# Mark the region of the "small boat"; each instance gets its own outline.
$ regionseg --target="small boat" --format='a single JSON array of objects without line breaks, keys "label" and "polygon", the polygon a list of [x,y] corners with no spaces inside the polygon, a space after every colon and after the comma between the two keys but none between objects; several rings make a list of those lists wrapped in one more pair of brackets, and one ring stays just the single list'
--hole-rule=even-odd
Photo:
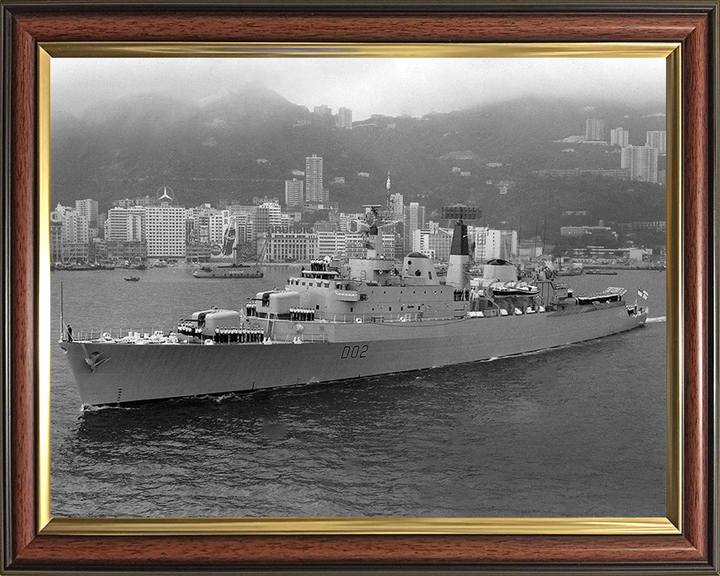
[{"label": "small boat", "polygon": [[608,269],[598,268],[590,268],[585,270],[585,274],[590,275],[617,275],[617,271]]},{"label": "small boat", "polygon": [[136,276],[131,276],[133,277],[125,277],[124,280],[130,282],[136,282],[140,280],[140,278]]},{"label": "small boat", "polygon": [[531,296],[539,293],[539,287],[523,281],[508,281],[504,282],[496,282],[490,286],[493,295],[497,297],[504,296]]}]

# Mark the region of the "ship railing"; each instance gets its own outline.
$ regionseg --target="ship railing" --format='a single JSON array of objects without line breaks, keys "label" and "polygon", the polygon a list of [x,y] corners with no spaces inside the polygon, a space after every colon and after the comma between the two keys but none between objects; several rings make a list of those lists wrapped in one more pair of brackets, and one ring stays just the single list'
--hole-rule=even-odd
[{"label": "ship railing", "polygon": [[176,330],[156,327],[152,327],[147,328],[143,327],[138,328],[120,329],[72,329],[72,337],[74,341],[81,341],[118,340],[128,337],[142,339],[149,339],[155,334],[161,333],[165,337],[169,336],[171,332],[176,332]]},{"label": "ship railing", "polygon": [[[312,335],[303,334],[301,335],[292,336],[286,334],[284,342],[287,343],[325,343],[329,341],[327,335],[320,334]],[[275,340],[276,342],[279,340]]]},{"label": "ship railing", "polygon": [[422,313],[407,313],[391,314],[374,313],[372,314],[358,315],[352,314],[344,315],[340,314],[334,315],[331,314],[322,316],[321,320],[333,323],[389,323],[426,322],[456,320],[464,316],[457,315],[441,316],[427,316]]}]

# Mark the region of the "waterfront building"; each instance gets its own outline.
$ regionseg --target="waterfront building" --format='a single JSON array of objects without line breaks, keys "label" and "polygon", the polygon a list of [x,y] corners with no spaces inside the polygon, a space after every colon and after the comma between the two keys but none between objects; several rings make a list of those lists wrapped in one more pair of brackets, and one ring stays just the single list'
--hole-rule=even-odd
[{"label": "waterfront building", "polygon": [[145,206],[145,236],[147,247],[147,258],[169,258],[186,257],[186,212],[184,208],[170,206],[169,203],[164,202],[157,206]]},{"label": "waterfront building", "polygon": [[110,209],[108,215],[105,225],[105,240],[112,242],[140,242],[144,240],[144,229],[145,207],[141,206],[136,206],[131,208],[123,208],[119,207]]},{"label": "waterfront building", "polygon": [[74,209],[58,204],[55,210],[50,215],[51,262],[87,262],[89,255],[89,228],[87,218]]},{"label": "waterfront building", "polygon": [[86,218],[90,228],[97,227],[98,219],[98,201],[91,199],[75,200],[75,210]]},{"label": "waterfront building", "polygon": [[270,262],[288,262],[292,261],[305,262],[319,258],[318,241],[318,235],[314,233],[298,232],[270,232],[267,236],[265,245],[264,256],[264,260]]},{"label": "waterfront building", "polygon": [[315,233],[318,239],[318,256],[321,258],[327,256],[331,257],[337,254],[344,255],[345,251],[346,234],[342,232],[322,231],[317,231],[316,229]]},{"label": "waterfront building", "polygon": [[110,260],[122,262],[126,261],[131,262],[144,261],[147,257],[147,243],[138,241],[110,241],[106,240],[101,246],[102,253],[105,258]]}]

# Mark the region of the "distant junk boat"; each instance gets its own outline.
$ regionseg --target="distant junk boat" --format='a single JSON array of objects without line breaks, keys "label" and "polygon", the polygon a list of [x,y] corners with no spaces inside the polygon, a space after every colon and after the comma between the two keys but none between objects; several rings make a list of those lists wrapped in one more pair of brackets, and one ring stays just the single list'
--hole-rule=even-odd
[{"label": "distant junk boat", "polygon": [[[472,362],[533,352],[599,338],[644,326],[649,308],[625,302],[626,289],[611,287],[601,292],[577,296],[565,285],[555,284],[550,270],[540,271],[532,281],[520,283],[515,265],[500,260],[484,265],[481,276],[470,279],[467,228],[457,207],[453,207],[456,222],[446,279],[442,284],[430,259],[419,253],[409,253],[401,263],[384,256],[380,230],[391,222],[380,222],[379,206],[366,206],[366,222],[356,222],[366,241],[367,253],[364,258],[351,258],[345,267],[329,258],[313,262],[310,269],[288,279],[285,288],[260,291],[240,310],[208,308],[179,321],[173,332],[132,333],[116,338],[106,332],[98,337],[75,330],[73,337],[64,326],[60,347],[65,351],[84,405],[113,405],[170,398],[221,394],[344,380]],[[471,208],[466,218],[478,218]],[[646,291],[637,292],[644,299]]]}]

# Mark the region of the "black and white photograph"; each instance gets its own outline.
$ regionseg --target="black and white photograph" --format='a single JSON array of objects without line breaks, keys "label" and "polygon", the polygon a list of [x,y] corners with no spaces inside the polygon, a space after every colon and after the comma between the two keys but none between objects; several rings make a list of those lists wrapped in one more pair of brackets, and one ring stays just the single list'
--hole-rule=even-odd
[{"label": "black and white photograph", "polygon": [[221,58],[53,58],[50,67],[50,259],[51,265],[50,514],[62,518],[333,518],[666,517],[666,275],[667,141],[665,58],[539,58],[291,57]]}]

